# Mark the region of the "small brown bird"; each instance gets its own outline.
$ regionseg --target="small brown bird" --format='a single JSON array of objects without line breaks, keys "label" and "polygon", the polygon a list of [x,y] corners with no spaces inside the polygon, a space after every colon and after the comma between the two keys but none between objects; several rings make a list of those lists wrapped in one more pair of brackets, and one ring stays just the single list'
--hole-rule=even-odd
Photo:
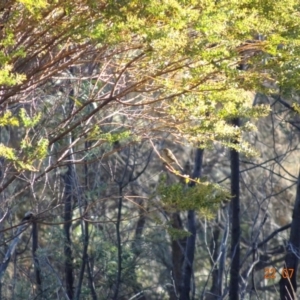
[{"label": "small brown bird", "polygon": [[166,148],[162,149],[162,157],[165,162],[169,165],[173,164],[174,163],[178,166],[179,166],[182,171],[183,169],[181,165],[180,165],[175,156],[170,149]]}]

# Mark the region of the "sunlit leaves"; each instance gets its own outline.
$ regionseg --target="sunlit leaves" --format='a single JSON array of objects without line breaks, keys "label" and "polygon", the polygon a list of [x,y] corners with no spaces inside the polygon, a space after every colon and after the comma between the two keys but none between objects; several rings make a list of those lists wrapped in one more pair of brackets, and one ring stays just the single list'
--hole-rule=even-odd
[{"label": "sunlit leaves", "polygon": [[46,8],[48,4],[47,1],[48,0],[18,0],[18,2],[22,3],[31,13],[37,16],[38,16],[42,9]]},{"label": "sunlit leaves", "polygon": [[11,111],[6,111],[0,118],[0,127],[7,126],[19,126],[19,121],[17,117],[12,116],[12,115]]},{"label": "sunlit leaves", "polygon": [[20,142],[20,151],[4,145],[0,143],[0,155],[9,161],[12,162],[16,169],[20,171],[23,170],[37,171],[34,165],[36,161],[43,160],[46,156],[48,152],[49,141],[45,138],[40,138],[39,140],[35,141],[29,138],[30,130],[34,128],[39,122],[42,114],[38,114],[30,118],[26,113],[25,109],[20,109],[18,116],[12,116],[12,113],[9,111],[5,112],[0,118],[0,127],[7,126],[11,126],[18,127],[22,126],[26,129],[25,131],[25,135]]},{"label": "sunlit leaves", "polygon": [[25,109],[20,109],[19,116],[21,120],[21,121],[25,128],[30,128],[35,126],[40,120],[42,115],[41,114],[41,113],[36,114],[34,117],[29,117],[26,112]]},{"label": "sunlit leaves", "polygon": [[32,143],[28,138],[24,138],[20,143],[20,146],[24,153],[26,157],[26,160],[32,163],[35,160],[44,159],[47,154],[49,142],[47,139],[42,138],[35,143],[33,145]]},{"label": "sunlit leaves", "polygon": [[100,141],[98,140],[111,144],[125,140],[131,137],[131,135],[130,131],[125,130],[123,131],[113,133],[109,132],[106,133],[101,131],[100,127],[98,125],[94,125],[89,131],[86,138],[86,141],[95,141],[93,140]]},{"label": "sunlit leaves", "polygon": [[299,114],[300,114],[300,105],[297,103],[293,103],[293,105],[292,106],[295,111]]},{"label": "sunlit leaves", "polygon": [[11,86],[13,85],[22,83],[22,81],[26,78],[25,76],[20,74],[12,73],[12,66],[10,65],[3,65],[5,66],[0,69],[0,85],[6,85]]},{"label": "sunlit leaves", "polygon": [[[92,53],[101,60],[102,54],[97,56],[98,49],[107,49],[103,55],[112,61],[108,74],[113,74],[110,78],[95,80],[101,87],[106,85],[105,80],[112,86],[117,81],[122,82],[123,86],[120,90],[120,99],[129,98],[131,92],[139,93],[139,104],[158,98],[163,99],[159,109],[163,118],[158,119],[152,126],[172,133],[176,141],[184,141],[200,147],[209,146],[216,142],[253,153],[249,146],[243,143],[243,133],[256,129],[251,120],[267,115],[269,107],[251,107],[254,91],[270,92],[278,84],[297,84],[299,64],[299,28],[298,24],[299,6],[296,1],[263,1],[249,0],[195,1],[158,0],[144,1],[92,1],[85,3],[75,1],[73,11],[71,2],[56,2],[19,0],[18,13],[24,27],[36,28],[31,33],[47,32],[48,41],[56,36],[67,37],[69,49],[86,43],[92,46],[97,44]],[[121,139],[129,140],[131,134],[112,130],[107,133],[97,125],[90,129],[86,128],[84,134],[79,127],[73,131],[74,137],[83,136],[85,141],[100,141],[112,144]],[[3,46],[7,48],[14,45],[18,32],[13,21],[6,31]],[[36,125],[43,116],[37,115],[33,118],[29,118],[24,111],[20,111],[20,119],[26,130]],[[70,125],[85,114],[85,98],[73,98],[76,106],[80,112],[75,118],[71,118]],[[13,84],[21,81],[12,81],[14,75],[9,73],[1,75],[4,84]],[[237,117],[242,118],[245,124],[238,128],[231,125],[230,120]],[[60,52],[63,48],[67,39],[63,38],[56,43]],[[2,53],[1,61],[9,63],[13,56],[4,55],[7,51]],[[139,124],[147,124],[146,119],[155,118],[152,114],[145,119],[143,113]],[[41,47],[34,43],[28,48],[32,53]],[[247,71],[242,71],[237,67],[242,63],[247,64]],[[47,16],[37,22],[31,15]],[[46,40],[42,34],[37,40],[42,45]],[[48,31],[49,23],[56,21],[52,31]],[[17,55],[24,56],[24,49]],[[239,147],[232,141],[240,141]],[[64,132],[61,127],[57,132]]]},{"label": "sunlit leaves", "polygon": [[0,144],[0,156],[1,156],[11,161],[16,161],[17,159],[15,152],[15,150],[6,146],[2,144]]},{"label": "sunlit leaves", "polygon": [[212,215],[215,210],[219,208],[220,204],[224,201],[227,201],[230,197],[228,192],[220,186],[206,181],[197,180],[197,182],[194,187],[189,187],[185,186],[180,183],[170,185],[166,184],[165,180],[163,177],[158,188],[158,193],[163,203],[166,210],[176,211],[179,210],[196,210],[200,213],[202,213],[207,216]]}]

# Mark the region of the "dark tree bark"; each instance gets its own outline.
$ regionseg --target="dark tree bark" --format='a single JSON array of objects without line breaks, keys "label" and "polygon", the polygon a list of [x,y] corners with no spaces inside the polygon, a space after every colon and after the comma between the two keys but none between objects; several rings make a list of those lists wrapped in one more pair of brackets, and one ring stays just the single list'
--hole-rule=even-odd
[{"label": "dark tree bark", "polygon": [[123,200],[123,190],[121,185],[119,185],[119,191],[118,210],[116,226],[117,243],[118,253],[118,270],[117,275],[115,292],[113,298],[115,300],[119,299],[118,298],[118,295],[121,282],[122,268],[122,250],[121,237],[120,228],[122,212]]},{"label": "dark tree bark", "polygon": [[141,243],[141,241],[145,225],[146,221],[145,210],[143,203],[143,200],[138,201],[138,203],[139,207],[143,207],[143,209],[139,209],[139,217],[136,226],[135,232],[135,236],[134,240],[132,244],[132,251],[134,254],[135,258],[138,258],[142,252]]},{"label": "dark tree bark", "polygon": [[[76,288],[75,299],[79,300],[83,281],[84,277],[85,269],[87,269],[87,275],[92,297],[93,300],[97,300],[98,299],[95,288],[93,277],[91,273],[91,269],[89,265],[89,261],[88,250],[90,237],[89,236],[89,222],[83,219],[81,221],[81,228],[83,240],[83,247],[82,251],[81,264],[78,279],[78,283]],[[77,197],[79,207],[83,207],[84,210],[80,209],[80,216],[84,218],[84,211],[87,211],[88,205],[87,201],[83,195],[83,194],[77,183],[78,196]],[[84,168],[84,178],[85,190],[88,191],[89,189],[88,163],[85,161]],[[85,142],[85,149],[87,149],[91,146],[89,142]]]},{"label": "dark tree bark", "polygon": [[73,171],[73,167],[70,163],[68,166],[68,170],[63,176],[65,186],[64,199],[65,206],[64,213],[64,225],[65,243],[64,247],[65,263],[65,269],[66,291],[68,296],[70,300],[73,299],[74,294],[73,283],[74,282],[73,275],[73,265],[72,250],[71,246],[72,242],[71,237],[72,204],[72,200],[73,182],[74,182],[73,177],[74,176]]},{"label": "dark tree bark", "polygon": [[285,259],[285,265],[283,266],[284,270],[282,273],[281,279],[279,283],[280,287],[280,296],[281,300],[287,300],[296,299],[297,283],[297,272],[300,249],[300,229],[299,231],[300,225],[300,172],[298,176],[296,199],[293,211],[293,217],[291,225],[291,229],[289,242],[287,248],[287,253]]},{"label": "dark tree bark", "polygon": [[[213,230],[213,234],[210,245],[210,252],[212,253],[212,257],[211,266],[213,267],[215,262],[217,261],[219,254],[219,247],[220,245],[219,240],[220,232],[220,228],[218,224],[216,224]],[[211,294],[215,296],[216,295],[220,296],[221,294],[219,279],[219,270],[217,266],[215,266],[212,272],[212,285],[210,291]]]},{"label": "dark tree bark", "polygon": [[32,252],[34,260],[34,271],[39,294],[38,298],[43,298],[42,281],[41,273],[40,268],[39,260],[37,256],[36,252],[38,248],[38,226],[35,220],[33,220],[32,225]]},{"label": "dark tree bark", "polygon": [[91,291],[92,297],[93,300],[97,300],[98,299],[97,297],[96,290],[94,282],[93,273],[92,275],[92,270],[89,257],[87,254],[87,267],[88,281],[89,287]]},{"label": "dark tree bark", "polygon": [[[134,255],[133,260],[133,266],[130,270],[129,272],[136,274],[136,262],[141,254],[143,250],[142,247],[142,237],[144,230],[146,222],[146,218],[145,211],[146,213],[146,208],[142,199],[141,199],[137,201],[137,203],[141,208],[139,210],[139,217],[137,222],[135,231],[134,240],[132,243],[131,248]],[[135,282],[133,284],[133,288],[136,295],[139,295],[138,299],[142,300],[146,300],[146,296],[144,294],[142,290],[142,285],[137,282],[137,277],[135,274],[134,278]],[[126,277],[126,272],[125,275]]]},{"label": "dark tree bark", "polygon": [[[81,222],[82,237],[83,245],[81,264],[78,279],[78,283],[76,288],[75,297],[76,300],[80,299],[81,290],[84,277],[85,270],[88,263],[88,257],[89,235],[89,224],[86,220],[82,219]],[[78,207],[83,207],[85,212],[87,211],[88,205],[87,200],[85,199],[77,183],[77,191]],[[97,296],[95,292],[94,282],[90,273],[89,274],[90,268],[88,268],[88,274],[89,286],[91,290],[92,298],[93,300],[97,300]],[[88,165],[86,162],[84,166],[85,178],[85,188],[87,191],[89,186],[88,181]],[[85,142],[85,149],[88,149],[90,145],[89,142]],[[84,212],[80,208],[80,214],[82,218],[84,213]]]},{"label": "dark tree bark", "polygon": [[[81,227],[82,225],[82,235],[83,247],[81,260],[81,264],[78,279],[78,283],[76,289],[75,299],[78,300],[80,299],[80,296],[82,284],[83,281],[86,264],[88,261],[88,253],[89,237],[89,233],[88,222],[83,220],[80,222],[82,222]],[[92,296],[94,296],[93,291],[92,289]],[[93,300],[98,299],[93,297]]]},{"label": "dark tree bark", "polygon": [[[231,232],[231,260],[230,276],[229,293],[229,298],[232,300],[239,300],[239,285],[240,263],[240,210],[239,187],[239,154],[236,150],[232,149],[230,152],[231,156],[231,194],[232,198],[231,203],[231,225],[232,223]],[[239,126],[239,119],[234,119],[232,122],[233,125]]]},{"label": "dark tree bark", "polygon": [[[180,300],[190,300],[191,281],[193,273],[193,266],[195,247],[196,236],[195,213],[193,210],[188,210],[188,230],[191,234],[187,239],[184,264],[183,267],[183,274],[182,287],[180,295]],[[196,152],[194,172],[192,177],[193,179],[200,178],[201,174],[202,165],[203,157],[203,149],[197,149]],[[189,186],[191,188],[196,184],[192,182]]]},{"label": "dark tree bark", "polygon": [[[181,292],[181,288],[182,272],[184,260],[184,253],[186,246],[186,238],[182,238],[184,239],[179,239],[173,240],[171,245],[172,249],[172,266],[173,264],[172,274],[174,282],[174,286],[170,292],[170,300],[174,300],[178,299],[178,296]],[[171,218],[172,222],[172,227],[179,230],[183,230],[182,219],[181,221],[180,213],[177,212],[172,214]]]}]

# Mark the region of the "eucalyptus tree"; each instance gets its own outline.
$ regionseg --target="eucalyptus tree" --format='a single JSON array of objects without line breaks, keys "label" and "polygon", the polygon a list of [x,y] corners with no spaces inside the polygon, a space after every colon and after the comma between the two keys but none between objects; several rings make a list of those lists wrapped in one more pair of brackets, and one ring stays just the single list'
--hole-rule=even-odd
[{"label": "eucalyptus tree", "polygon": [[[55,289],[70,299],[77,298],[84,292],[96,299],[104,285],[108,293],[106,297],[127,299],[142,291],[143,278],[147,278],[146,284],[151,287],[153,283],[135,267],[136,278],[130,278],[128,286],[122,283],[125,279],[124,265],[130,269],[129,247],[124,246],[126,237],[121,234],[129,225],[123,217],[133,211],[142,223],[141,210],[146,212],[152,209],[163,210],[155,201],[161,198],[164,208],[169,207],[178,211],[214,210],[225,194],[221,187],[214,184],[202,183],[195,179],[198,187],[187,192],[183,185],[163,186],[164,178],[158,183],[158,176],[152,178],[153,183],[142,178],[143,173],[151,177],[149,165],[159,153],[162,139],[166,139],[168,143],[207,149],[217,143],[251,156],[257,153],[242,136],[255,128],[251,120],[268,114],[267,105],[252,106],[253,91],[273,93],[279,81],[280,86],[296,85],[293,79],[297,69],[299,4],[295,1],[266,1],[258,3],[252,0],[200,1],[62,1],[50,3],[46,1],[6,1],[0,3],[0,54],[1,68],[0,72],[1,136],[0,152],[2,173],[1,178],[2,208],[10,212],[4,223],[7,227],[16,221],[15,216],[21,215],[30,208],[41,222],[41,245],[51,235],[61,249],[65,248],[64,263],[69,271],[64,275],[59,255],[50,256],[54,248],[41,247],[39,266],[45,276],[51,274],[51,281],[41,289],[50,296]],[[238,118],[249,120],[238,127],[231,121]],[[94,263],[109,262],[106,267],[93,269]],[[110,237],[113,230],[116,239],[103,244],[102,239]],[[31,269],[28,259],[22,263],[29,275]],[[204,190],[212,204],[203,203]],[[188,182],[194,182],[186,173],[180,177]],[[181,292],[179,283],[174,285],[176,295]],[[124,207],[124,199],[130,200],[133,205]],[[184,284],[189,296],[190,279]],[[137,202],[129,193],[140,196]],[[105,249],[113,254],[108,260]],[[191,199],[187,202],[177,201],[182,198]],[[18,286],[26,289],[25,281]],[[136,227],[136,237],[142,236]],[[58,226],[64,224],[64,231]],[[46,226],[52,229],[47,233]]]}]

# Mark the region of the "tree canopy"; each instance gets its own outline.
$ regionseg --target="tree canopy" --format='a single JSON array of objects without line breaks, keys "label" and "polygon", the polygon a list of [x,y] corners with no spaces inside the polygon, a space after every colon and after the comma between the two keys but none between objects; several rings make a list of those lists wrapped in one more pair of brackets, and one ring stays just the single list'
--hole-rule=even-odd
[{"label": "tree canopy", "polygon": [[[196,209],[206,216],[214,216],[217,209],[230,199],[226,187],[219,183],[192,177],[191,169],[186,166],[184,174],[167,167],[166,176],[160,176],[162,162],[158,153],[164,144],[186,149],[194,148],[211,150],[215,147],[223,147],[240,152],[248,158],[258,157],[260,153],[253,144],[251,138],[259,121],[270,114],[273,107],[255,95],[294,97],[298,92],[300,36],[300,1],[286,0],[281,1],[233,0],[214,1],[200,0],[101,1],[87,0],[61,1],[31,0],[3,0],[0,4],[0,154],[1,161],[0,186],[3,202],[3,217],[6,210],[10,212],[9,221],[5,220],[5,227],[10,226],[30,207],[38,217],[40,222],[73,224],[74,232],[64,224],[64,230],[53,229],[52,235],[59,241],[59,234],[67,236],[64,255],[72,257],[70,266],[71,278],[83,276],[85,263],[81,272],[68,248],[81,253],[79,242],[81,238],[92,248],[90,255],[99,252],[98,262],[105,262],[110,251],[118,265],[111,264],[99,272],[107,273],[106,286],[112,287],[108,298],[117,299],[121,283],[122,267],[120,261],[135,274],[130,280],[131,294],[139,290],[137,283],[146,278],[136,266],[132,269],[130,256],[141,246],[134,245],[121,247],[122,216],[129,227],[131,210],[141,223],[146,222],[141,216],[155,214],[154,219],[161,225],[165,216],[168,220],[168,232],[176,232],[181,239],[182,231],[170,225],[176,212]],[[105,240],[112,230],[109,224],[104,231],[101,223],[116,223],[116,244],[110,240],[100,246],[100,241]],[[84,226],[95,229],[91,236],[96,248],[87,240],[89,235]],[[66,294],[72,299],[72,287],[66,286]],[[187,183],[198,183],[194,189],[187,189]],[[44,228],[41,237],[45,241],[47,233]],[[290,105],[295,113],[298,107],[295,103]],[[140,232],[136,228],[135,237],[138,242]],[[92,283],[90,271],[86,282]],[[235,122],[235,118],[241,120],[239,127]],[[124,204],[125,199],[133,205]],[[79,297],[80,287],[75,294]]]}]

